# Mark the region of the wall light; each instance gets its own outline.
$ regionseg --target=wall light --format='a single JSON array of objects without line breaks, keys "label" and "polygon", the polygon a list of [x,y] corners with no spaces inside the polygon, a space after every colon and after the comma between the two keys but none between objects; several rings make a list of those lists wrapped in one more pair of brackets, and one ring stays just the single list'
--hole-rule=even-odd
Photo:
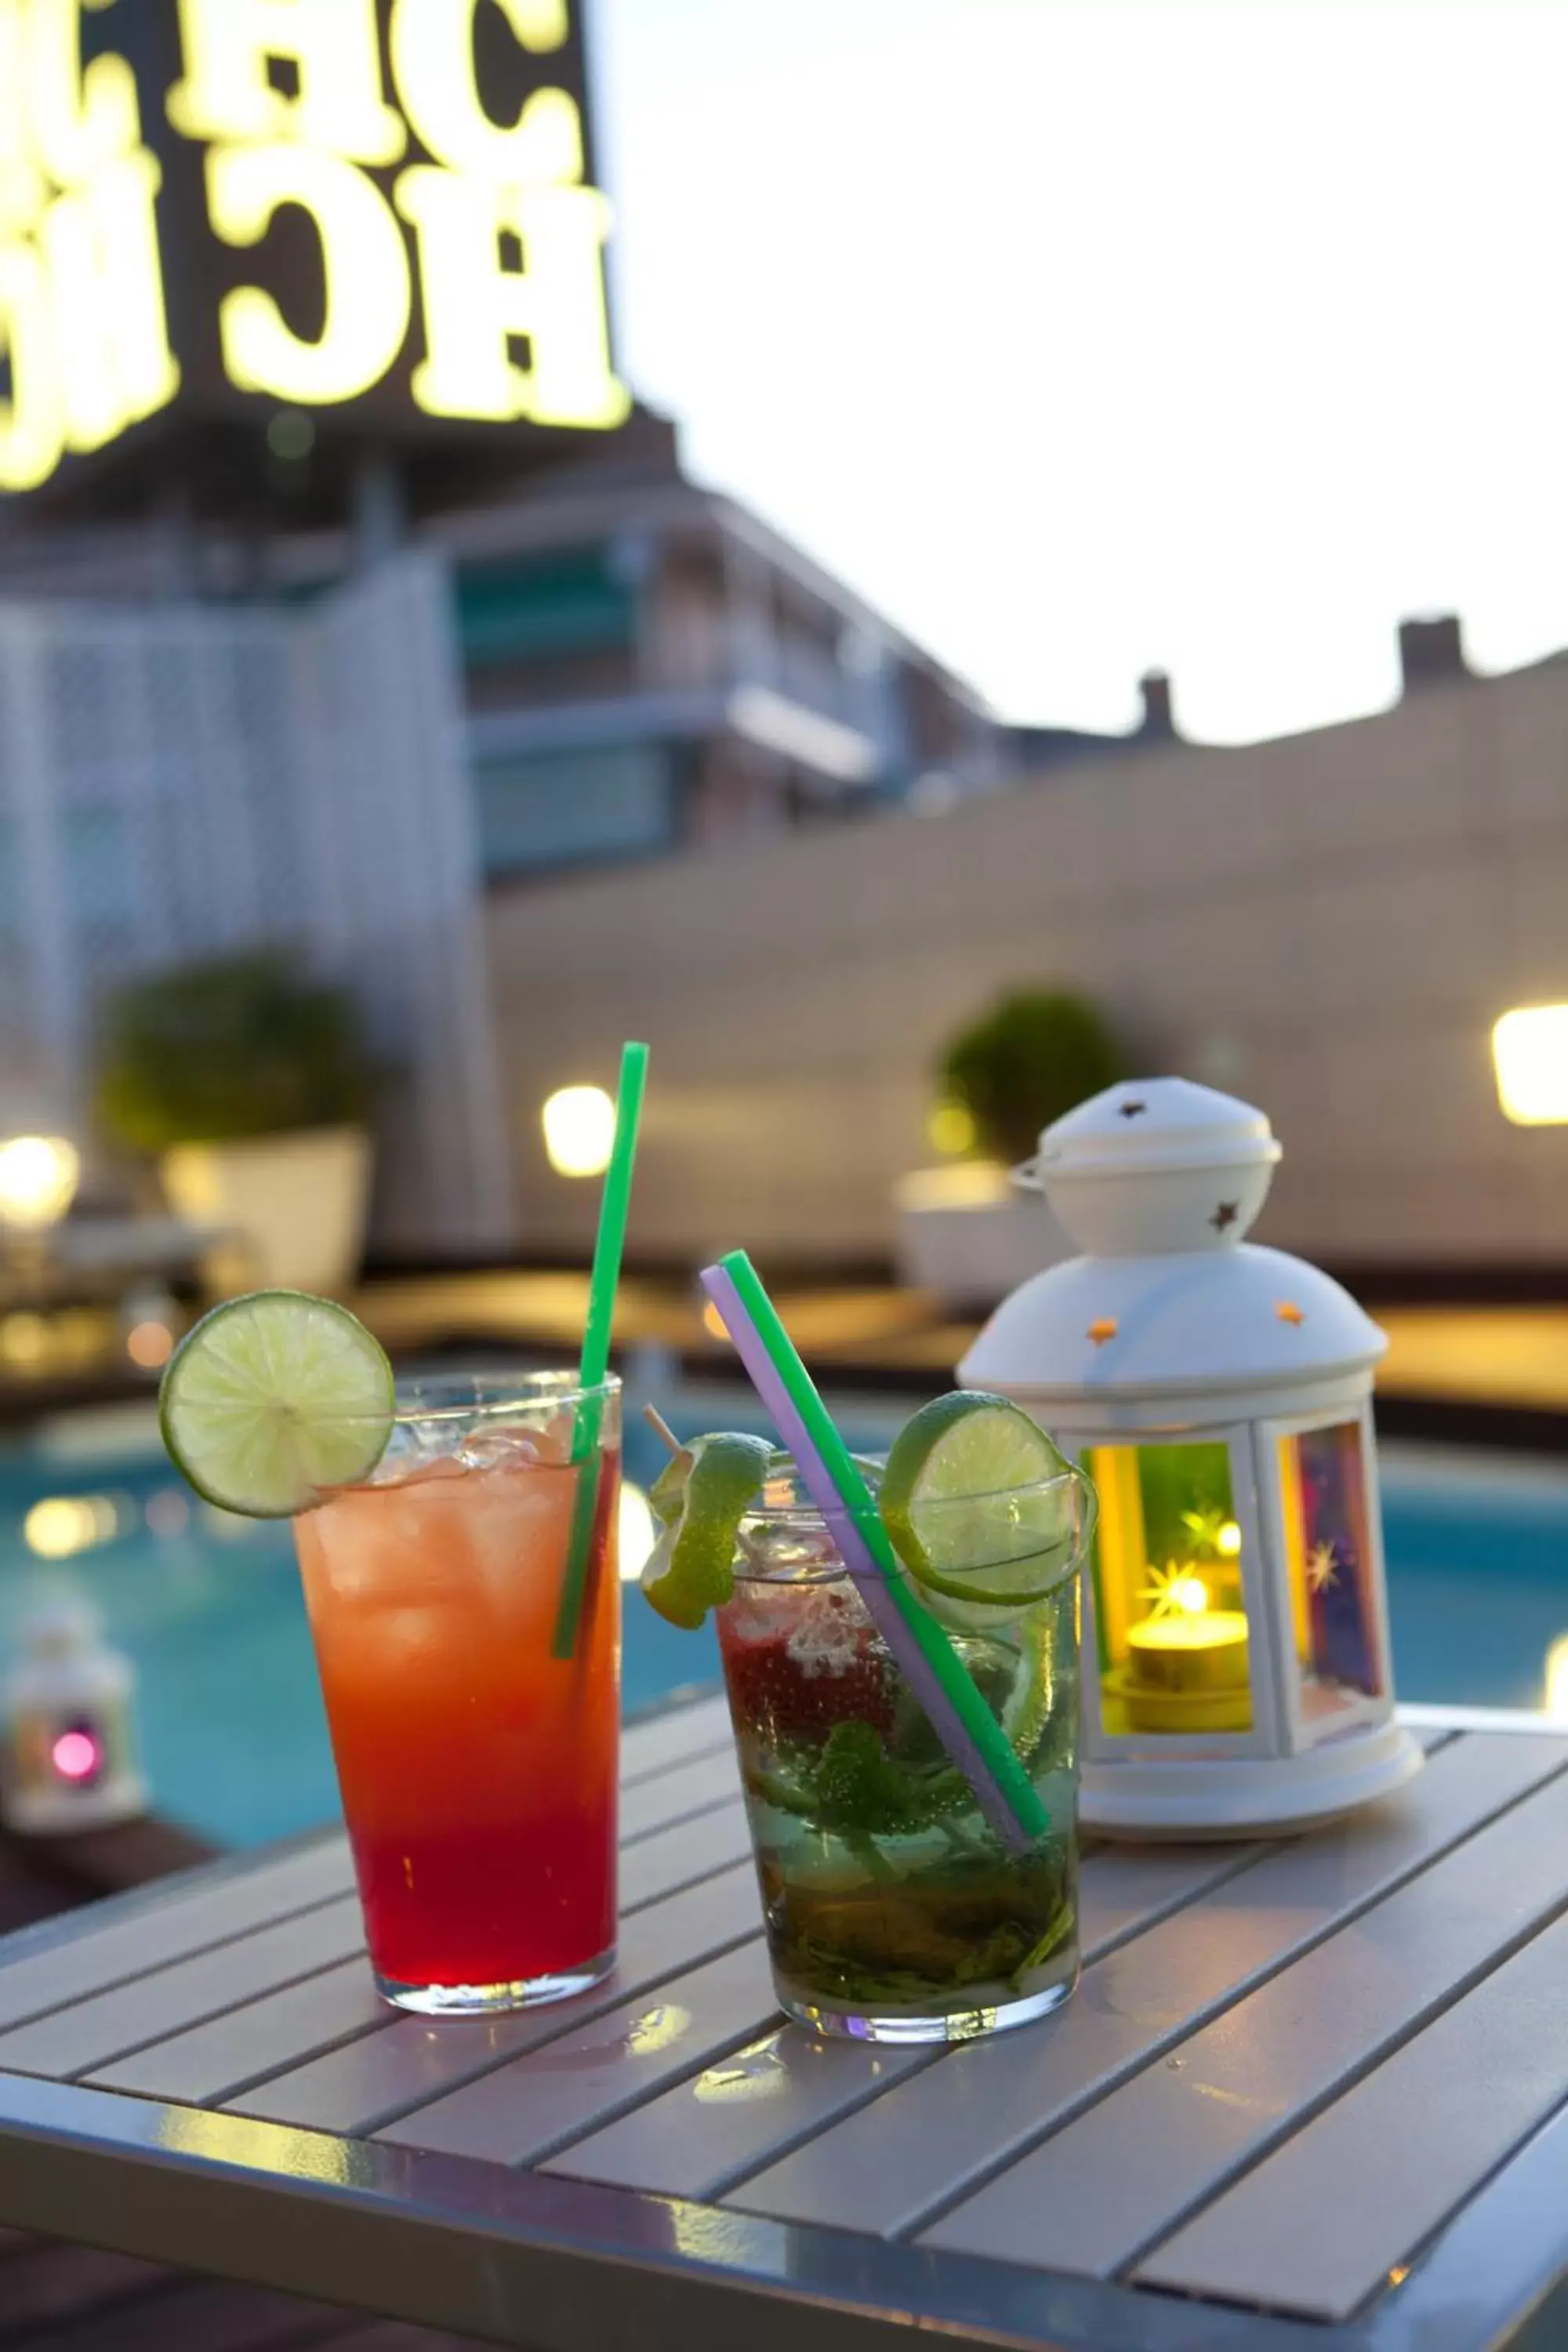
[{"label": "wall light", "polygon": [[27,1511],[23,1525],[24,1541],[37,1558],[59,1560],[113,1540],[121,1530],[121,1509],[113,1496],[88,1495],[42,1497]]},{"label": "wall light", "polygon": [[1559,1635],[1550,1643],[1545,1659],[1542,1706],[1544,1712],[1558,1720],[1568,1719],[1568,1635]]},{"label": "wall light", "polygon": [[0,1144],[0,1222],[26,1232],[43,1231],[59,1221],[69,1208],[77,1192],[80,1171],[79,1155],[68,1139],[58,1136],[22,1135]]},{"label": "wall light", "polygon": [[1513,1009],[1498,1020],[1492,1031],[1492,1053],[1500,1104],[1508,1119],[1521,1125],[1568,1123],[1568,1003]]},{"label": "wall light", "polygon": [[144,1319],[133,1325],[125,1337],[125,1349],[130,1360],[140,1369],[150,1370],[161,1369],[167,1361],[174,1349],[174,1335],[163,1322]]},{"label": "wall light", "polygon": [[934,1106],[928,1118],[927,1133],[932,1147],[943,1154],[955,1155],[969,1152],[976,1142],[976,1127],[972,1113],[962,1104],[946,1100]]},{"label": "wall light", "polygon": [[546,1151],[552,1169],[563,1176],[585,1178],[602,1174],[609,1164],[615,1131],[615,1106],[610,1095],[597,1086],[573,1086],[552,1092],[542,1107],[542,1118]]}]

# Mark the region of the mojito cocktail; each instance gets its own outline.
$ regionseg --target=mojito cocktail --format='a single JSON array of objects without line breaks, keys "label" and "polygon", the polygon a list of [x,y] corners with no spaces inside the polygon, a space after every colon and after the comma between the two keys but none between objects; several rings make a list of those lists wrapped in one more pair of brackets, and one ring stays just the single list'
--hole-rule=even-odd
[{"label": "mojito cocktail", "polygon": [[770,1481],[765,1505],[742,1522],[732,1597],[718,1613],[721,1644],[761,1884],[773,1969],[782,2006],[803,2023],[878,2040],[959,2039],[1044,2015],[1071,1990],[1078,1970],[1075,1808],[1078,1718],[1076,1549],[1061,1551],[1047,1588],[1021,1605],[952,1603],[953,1644],[1040,1793],[1051,1820],[1047,1833],[1022,1854],[1005,1851],[885,1647],[823,1524],[785,1475]]},{"label": "mojito cocktail", "polygon": [[[514,2007],[577,1992],[607,1973],[615,1957],[619,1604],[616,1538],[620,1452],[619,1383],[610,1378],[598,1391],[597,1463],[573,1462],[574,1433],[588,1396],[568,1374],[400,1387],[393,1441],[370,1478],[335,1492],[295,1519],[296,1540],[373,1966],[381,1991],[400,2005],[438,2013]],[[584,1600],[574,1654],[556,1658],[552,1646],[580,1482],[591,1471],[597,1480]]]}]

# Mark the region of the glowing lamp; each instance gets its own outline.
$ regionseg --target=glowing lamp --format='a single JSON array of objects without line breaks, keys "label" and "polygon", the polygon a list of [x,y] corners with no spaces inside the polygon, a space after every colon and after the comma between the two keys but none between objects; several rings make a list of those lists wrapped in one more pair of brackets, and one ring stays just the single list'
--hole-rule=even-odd
[{"label": "glowing lamp", "polygon": [[64,1217],[74,1200],[79,1179],[79,1156],[68,1139],[58,1136],[21,1135],[0,1144],[0,1223],[25,1233],[44,1232]]},{"label": "glowing lamp", "polygon": [[67,1598],[36,1612],[22,1627],[23,1654],[5,1688],[4,1816],[16,1832],[49,1835],[130,1820],[145,1811],[147,1792],[135,1762],[132,1718],[134,1673],[128,1661],[102,1642],[96,1614],[83,1603]]},{"label": "glowing lamp", "polygon": [[1568,1003],[1510,1010],[1495,1024],[1492,1033],[1492,1055],[1500,1104],[1506,1117],[1515,1125],[1568,1124]]},{"label": "glowing lamp", "polygon": [[1370,1396],[1385,1338],[1340,1285],[1303,1261],[1247,1242],[1281,1153],[1265,1116],[1242,1102],[1178,1078],[1114,1087],[1054,1124],[1016,1181],[1039,1191],[1083,1255],[1038,1273],[997,1310],[958,1370],[963,1384],[1013,1396],[1079,1459],[1095,1481],[1100,1507],[1083,1648],[1099,1671],[1086,1675],[1081,1814],[1100,1833],[1131,1836],[1239,1836],[1306,1828],[1393,1790],[1421,1767],[1421,1749],[1395,1719]]},{"label": "glowing lamp", "polygon": [[616,1105],[603,1087],[585,1085],[564,1087],[552,1094],[542,1107],[542,1118],[547,1157],[553,1171],[568,1177],[587,1178],[602,1174],[608,1166],[614,1139]]},{"label": "glowing lamp", "polygon": [[98,1774],[104,1759],[103,1747],[90,1727],[79,1726],[62,1732],[54,1739],[50,1751],[50,1759],[54,1770],[61,1780],[72,1785],[87,1782]]}]

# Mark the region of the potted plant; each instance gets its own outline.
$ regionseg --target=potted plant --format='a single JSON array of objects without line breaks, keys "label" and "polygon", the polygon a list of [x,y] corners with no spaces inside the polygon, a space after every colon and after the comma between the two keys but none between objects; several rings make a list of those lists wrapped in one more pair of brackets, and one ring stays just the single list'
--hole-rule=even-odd
[{"label": "potted plant", "polygon": [[107,1006],[97,1095],[98,1120],[110,1139],[131,1153],[157,1155],[165,1196],[177,1213],[216,1232],[208,1276],[220,1289],[260,1282],[334,1293],[347,1287],[358,1269],[368,1197],[372,1150],[367,1122],[377,1082],[354,999],[347,990],[300,976],[281,950],[258,950],[197,962],[128,982]]},{"label": "potted plant", "polygon": [[1012,1167],[1033,1157],[1042,1130],[1065,1113],[1129,1074],[1118,1037],[1093,1005],[1069,991],[1021,989],[1010,992],[952,1038],[941,1057],[932,1136],[956,1155],[945,1166],[918,1171],[902,1180],[897,1192],[900,1276],[958,1308],[989,1308],[1033,1273],[1069,1254],[1069,1244],[1042,1200],[1017,1192],[1011,1181]]}]

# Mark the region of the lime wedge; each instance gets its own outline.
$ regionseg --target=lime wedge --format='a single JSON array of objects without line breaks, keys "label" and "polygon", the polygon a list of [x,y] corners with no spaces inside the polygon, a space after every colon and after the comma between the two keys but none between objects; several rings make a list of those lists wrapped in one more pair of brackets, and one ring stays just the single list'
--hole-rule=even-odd
[{"label": "lime wedge", "polygon": [[252,1518],[289,1517],[310,1504],[322,1489],[353,1483],[367,1475],[385,1451],[393,1425],[395,1398],[392,1368],[379,1343],[351,1312],[324,1298],[281,1289],[254,1292],[215,1307],[187,1334],[164,1370],[160,1391],[160,1426],[166,1450],[187,1481],[207,1501]]},{"label": "lime wedge", "polygon": [[1077,1564],[1078,1496],[1066,1458],[1029,1415],[1003,1397],[962,1390],[939,1398],[915,1413],[897,1436],[888,1456],[878,1501],[893,1547],[935,1614],[957,1629],[979,1631],[1016,1617]]},{"label": "lime wedge", "polygon": [[662,1472],[649,1496],[663,1530],[640,1580],[645,1596],[661,1617],[689,1631],[700,1626],[710,1608],[722,1606],[733,1591],[732,1564],[740,1525],[768,1474],[773,1452],[763,1439],[734,1432],[699,1437]]}]

